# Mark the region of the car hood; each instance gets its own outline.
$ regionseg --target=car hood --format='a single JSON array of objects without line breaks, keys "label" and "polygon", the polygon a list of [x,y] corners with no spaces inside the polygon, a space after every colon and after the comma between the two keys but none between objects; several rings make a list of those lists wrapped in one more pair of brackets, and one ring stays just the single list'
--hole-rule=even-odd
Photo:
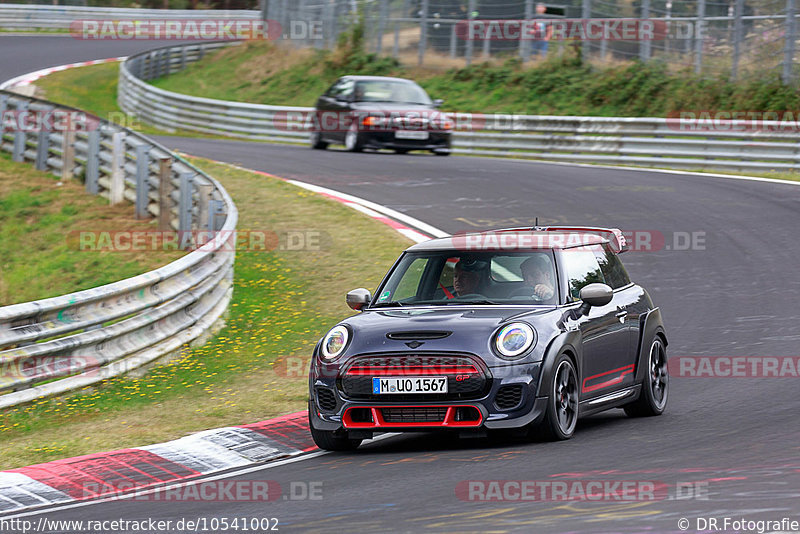
[{"label": "car hood", "polygon": [[438,113],[442,113],[431,105],[378,102],[359,102],[351,104],[354,111],[394,113],[403,112],[421,112],[425,111],[429,112],[433,111]]},{"label": "car hood", "polygon": [[[537,329],[537,325],[549,330],[546,325],[554,323],[543,318],[558,311],[554,308],[539,308],[535,309],[515,307],[487,306],[483,307],[422,308],[394,309],[367,311],[349,318],[341,323],[349,326],[353,336],[347,354],[355,354],[414,350],[419,352],[430,351],[466,352],[480,354],[491,354],[491,336],[502,325],[515,320],[525,321]],[[437,339],[427,339],[421,334],[417,340],[414,333],[431,332],[450,332],[448,336]],[[410,334],[404,339],[389,339],[386,334]],[[541,332],[548,338],[550,333]]]}]

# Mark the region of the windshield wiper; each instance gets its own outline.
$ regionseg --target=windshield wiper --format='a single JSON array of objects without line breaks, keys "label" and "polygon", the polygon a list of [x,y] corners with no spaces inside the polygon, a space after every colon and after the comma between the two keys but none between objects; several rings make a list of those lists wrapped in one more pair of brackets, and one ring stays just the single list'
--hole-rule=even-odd
[{"label": "windshield wiper", "polygon": [[447,300],[439,300],[435,301],[423,302],[417,303],[424,305],[441,305],[445,306],[450,305],[470,305],[474,304],[481,305],[497,305],[501,304],[501,303],[487,299],[477,300],[466,300],[451,299]]},{"label": "windshield wiper", "polygon": [[370,308],[374,308],[389,307],[397,306],[401,307],[407,305],[403,303],[398,301],[393,301],[391,302],[383,302],[370,306]]}]

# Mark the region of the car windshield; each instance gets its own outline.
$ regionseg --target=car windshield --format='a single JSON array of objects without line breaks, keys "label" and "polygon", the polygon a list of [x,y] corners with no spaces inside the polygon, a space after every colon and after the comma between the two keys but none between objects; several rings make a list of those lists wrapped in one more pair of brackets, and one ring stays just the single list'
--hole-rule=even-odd
[{"label": "car windshield", "polygon": [[411,81],[393,80],[366,80],[356,82],[354,93],[354,100],[358,102],[384,102],[413,104],[432,105],[431,100],[424,90],[419,86]]},{"label": "car windshield", "polygon": [[434,252],[406,253],[401,259],[378,291],[373,307],[424,305],[452,305],[475,304],[498,305],[521,304],[556,304],[558,300],[558,286],[552,250],[534,250],[523,252],[494,252],[466,253],[462,251],[452,250]]}]

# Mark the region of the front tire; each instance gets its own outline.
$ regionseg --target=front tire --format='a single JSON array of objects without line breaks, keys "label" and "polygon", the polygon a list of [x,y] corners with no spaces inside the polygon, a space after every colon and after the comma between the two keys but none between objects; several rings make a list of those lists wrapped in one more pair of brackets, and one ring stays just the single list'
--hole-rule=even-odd
[{"label": "front tire", "polygon": [[320,150],[324,150],[328,147],[328,143],[322,140],[320,132],[311,132],[310,137],[310,145],[312,149]]},{"label": "front tire", "polygon": [[549,439],[554,440],[566,440],[573,436],[577,423],[579,398],[577,374],[574,365],[567,355],[561,354],[557,359],[554,365],[554,371],[547,386],[548,399],[544,420],[538,429]]},{"label": "front tire", "polygon": [[318,430],[314,428],[309,411],[309,427],[314,442],[320,449],[330,451],[352,451],[358,448],[362,441],[361,439],[350,439],[344,430],[341,435],[333,431]]},{"label": "front tire", "polygon": [[346,132],[345,138],[345,146],[348,151],[356,153],[363,151],[363,136],[358,130],[357,126],[355,125]]},{"label": "front tire", "polygon": [[632,403],[624,406],[626,414],[632,417],[653,416],[662,415],[667,405],[669,378],[667,364],[666,349],[662,338],[656,336],[651,345],[647,361],[648,372],[642,385],[642,391],[638,399]]}]

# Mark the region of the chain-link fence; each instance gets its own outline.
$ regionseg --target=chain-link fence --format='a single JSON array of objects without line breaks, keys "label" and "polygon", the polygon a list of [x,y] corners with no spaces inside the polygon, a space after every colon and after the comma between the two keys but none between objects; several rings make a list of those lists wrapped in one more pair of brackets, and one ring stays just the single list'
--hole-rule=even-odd
[{"label": "chain-link fence", "polygon": [[508,0],[492,1],[466,0],[264,0],[262,7],[263,17],[279,21],[285,31],[282,37],[319,47],[332,48],[338,37],[361,13],[365,21],[365,37],[369,51],[391,55],[406,62],[429,66],[457,67],[480,61],[518,57],[523,61],[564,53],[567,47],[579,47],[585,59],[601,61],[629,60],[660,61],[669,66],[690,68],[699,73],[736,77],[747,71],[760,72],[777,69],[786,83],[797,79],[798,0],[565,0],[557,4],[532,0]]}]

